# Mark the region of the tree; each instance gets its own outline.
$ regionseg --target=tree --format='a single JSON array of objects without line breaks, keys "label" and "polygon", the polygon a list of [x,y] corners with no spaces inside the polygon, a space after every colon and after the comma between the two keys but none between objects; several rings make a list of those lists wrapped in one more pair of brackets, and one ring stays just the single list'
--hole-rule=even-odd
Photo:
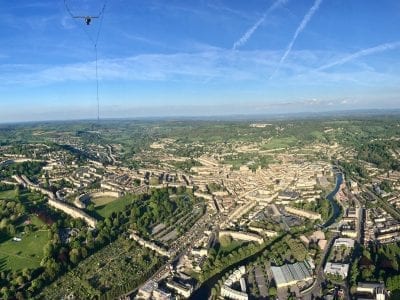
[{"label": "tree", "polygon": [[33,225],[29,224],[25,226],[24,229],[25,233],[28,234],[32,232],[32,226]]},{"label": "tree", "polygon": [[42,288],[43,284],[43,280],[39,277],[40,278],[37,278],[33,280],[32,279],[31,286],[33,290],[38,290]]},{"label": "tree", "polygon": [[47,276],[48,276],[50,280],[54,280],[58,273],[59,273],[60,269],[60,265],[52,258],[48,260],[45,267],[45,272]]},{"label": "tree", "polygon": [[82,247],[81,250],[81,254],[82,258],[86,258],[88,254],[87,249],[84,247]]},{"label": "tree", "polygon": [[268,291],[269,296],[272,297],[276,297],[277,293],[277,291],[276,287],[271,286]]},{"label": "tree", "polygon": [[15,194],[15,200],[19,202],[20,200],[20,189],[19,185],[17,185],[14,190]]},{"label": "tree", "polygon": [[23,276],[18,276],[15,280],[17,284],[21,286],[22,285],[25,283],[25,280]]},{"label": "tree", "polygon": [[3,218],[0,222],[0,229],[8,228],[7,227],[10,221],[8,218]]},{"label": "tree", "polygon": [[9,224],[7,228],[8,233],[12,236],[16,234],[16,229],[14,225],[13,224]]},{"label": "tree", "polygon": [[31,277],[31,273],[29,269],[27,268],[23,268],[22,271],[22,275],[28,279],[29,281]]},{"label": "tree", "polygon": [[352,265],[351,270],[351,276],[350,281],[353,285],[357,283],[357,279],[359,275],[359,270],[358,265],[359,259],[355,259]]},{"label": "tree", "polygon": [[54,251],[54,247],[52,243],[50,242],[49,242],[44,246],[43,250],[44,256],[44,258],[52,257]]},{"label": "tree", "polygon": [[91,212],[93,212],[95,209],[95,207],[93,203],[90,203],[87,207],[86,209]]},{"label": "tree", "polygon": [[88,237],[86,241],[86,245],[88,248],[89,249],[94,249],[95,246],[93,237]]},{"label": "tree", "polygon": [[22,292],[20,291],[18,291],[15,296],[15,297],[17,300],[21,300],[25,299],[25,298]]},{"label": "tree", "polygon": [[73,264],[77,264],[79,261],[81,257],[80,258],[80,254],[79,249],[73,248],[69,253],[70,260]]},{"label": "tree", "polygon": [[2,294],[4,299],[8,299],[10,296],[10,292],[8,288],[9,287],[3,287],[1,288],[1,292]]},{"label": "tree", "polygon": [[221,236],[219,240],[222,247],[224,247],[224,248],[229,246],[232,242],[232,240],[231,236],[227,235],[223,235],[225,236]]}]

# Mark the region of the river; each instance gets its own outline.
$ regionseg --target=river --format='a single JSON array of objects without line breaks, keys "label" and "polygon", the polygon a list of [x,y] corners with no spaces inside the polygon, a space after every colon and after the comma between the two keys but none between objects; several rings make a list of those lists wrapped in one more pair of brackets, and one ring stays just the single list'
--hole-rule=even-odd
[{"label": "river", "polygon": [[343,174],[339,172],[337,173],[336,174],[336,185],[334,189],[327,197],[328,201],[329,201],[333,210],[332,216],[326,221],[327,222],[321,226],[324,228],[328,227],[334,223],[339,216],[340,214],[340,208],[338,204],[334,198],[337,193],[338,192],[343,181]]}]

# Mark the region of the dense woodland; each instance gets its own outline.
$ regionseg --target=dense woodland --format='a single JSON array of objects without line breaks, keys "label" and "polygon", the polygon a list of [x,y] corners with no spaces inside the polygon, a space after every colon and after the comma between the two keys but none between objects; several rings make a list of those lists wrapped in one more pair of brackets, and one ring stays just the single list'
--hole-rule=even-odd
[{"label": "dense woodland", "polygon": [[372,244],[366,247],[361,246],[354,254],[355,258],[352,264],[351,272],[349,280],[353,291],[357,282],[384,282],[386,286],[393,294],[393,299],[397,299],[400,295],[400,276],[399,274],[400,268],[399,264],[400,260],[400,242],[381,245]]}]

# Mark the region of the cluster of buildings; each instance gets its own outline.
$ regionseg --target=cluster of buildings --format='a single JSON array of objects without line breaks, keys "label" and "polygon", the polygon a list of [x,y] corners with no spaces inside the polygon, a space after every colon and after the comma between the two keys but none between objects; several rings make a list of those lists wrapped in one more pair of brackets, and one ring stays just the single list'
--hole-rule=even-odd
[{"label": "cluster of buildings", "polygon": [[357,239],[360,235],[362,228],[359,227],[361,227],[361,223],[363,216],[363,208],[354,206],[350,206],[350,207],[345,208],[344,215],[340,221],[339,225],[338,227],[340,231],[342,236],[348,237],[350,238]]},{"label": "cluster of buildings", "polygon": [[362,300],[384,300],[389,298],[389,294],[384,284],[382,283],[369,283],[359,282],[357,286],[356,291],[356,295],[357,299]]},{"label": "cluster of buildings", "polygon": [[364,221],[364,209],[361,203],[365,200],[360,196],[360,191],[358,188],[358,184],[354,181],[350,181],[350,186],[347,186],[343,178],[343,182],[340,187],[336,197],[343,210],[343,215],[336,227],[341,236],[350,238],[355,239],[361,242],[363,228],[362,228]]},{"label": "cluster of buildings", "polygon": [[308,219],[313,220],[321,220],[321,214],[314,212],[289,206],[285,206],[285,211],[291,214]]},{"label": "cluster of buildings", "polygon": [[301,235],[300,238],[301,241],[307,246],[311,245],[309,244],[312,243],[317,244],[321,251],[325,250],[325,249],[327,245],[327,240],[323,231],[319,230],[312,232],[314,233],[307,237],[305,235]]},{"label": "cluster of buildings", "polygon": [[343,279],[347,278],[348,272],[349,272],[351,251],[354,249],[355,243],[355,239],[345,238],[339,237],[334,241],[329,260],[326,264],[324,269],[324,273],[328,275],[338,276]]},{"label": "cluster of buildings", "polygon": [[[173,279],[167,281],[163,287],[160,287],[158,281],[151,279],[140,287],[137,294],[134,299],[139,300],[161,300],[184,299],[188,299],[193,291],[193,287],[189,284],[185,284]],[[176,295],[180,295],[177,298]]]},{"label": "cluster of buildings", "polygon": [[[244,277],[246,273],[246,271],[245,266],[242,266],[232,272],[228,278],[223,283],[221,289],[221,296],[225,298],[225,299],[242,300],[248,300],[249,298],[248,294],[247,293],[246,282]],[[235,284],[240,284],[240,290],[234,288]]]},{"label": "cluster of buildings", "polygon": [[84,220],[88,225],[94,228],[96,226],[97,220],[86,213],[82,210],[64,201],[64,199],[57,199],[55,195],[51,192],[43,188],[38,185],[34,184],[24,175],[20,176],[15,174],[13,177],[15,179],[16,183],[21,185],[31,190],[37,191],[47,196],[48,200],[48,204],[53,207],[60,210],[74,218],[80,218]]},{"label": "cluster of buildings", "polygon": [[366,218],[364,228],[364,242],[366,243],[371,242],[388,243],[400,240],[400,222],[396,220],[385,210],[380,207],[376,207],[372,208],[366,208]]},{"label": "cluster of buildings", "polygon": [[396,209],[400,209],[400,172],[398,171],[390,171],[383,175],[377,177],[381,181],[385,180],[389,182],[391,186],[392,191],[386,195],[385,199],[386,199],[388,203],[394,207]]},{"label": "cluster of buildings", "polygon": [[[125,193],[137,193],[144,192],[149,188],[154,187],[158,188],[167,186],[184,187],[192,188],[190,176],[177,172],[173,174],[162,169],[144,169],[132,170],[126,167],[120,167],[113,149],[116,145],[111,145],[87,147],[75,140],[67,146],[69,150],[63,148],[50,151],[48,145],[27,145],[27,155],[2,153],[11,149],[6,146],[0,148],[0,165],[30,161],[46,162],[43,168],[43,175],[37,178],[37,182],[33,183],[25,176],[15,176],[11,179],[2,181],[9,184],[20,184],[28,188],[43,193],[48,199],[49,205],[66,213],[75,218],[81,218],[91,227],[95,226],[96,220],[88,215],[83,211],[90,199],[97,196],[111,196],[117,198]],[[59,185],[64,186],[54,194],[44,187],[51,185]],[[70,152],[79,152],[88,159],[79,162]]]},{"label": "cluster of buildings", "polygon": [[224,236],[229,236],[233,238],[233,239],[251,242],[255,242],[259,244],[262,244],[264,240],[261,236],[255,233],[246,232],[240,231],[226,230],[223,230],[219,231],[219,238],[223,237]]},{"label": "cluster of buildings", "polygon": [[159,287],[157,282],[152,280],[150,280],[144,284],[139,290],[137,295],[134,299],[141,300],[168,300],[172,299],[172,294],[160,288]]},{"label": "cluster of buildings", "polygon": [[389,197],[387,199],[388,202],[396,208],[400,208],[400,193],[396,192],[397,193],[394,193]]},{"label": "cluster of buildings", "polygon": [[327,262],[324,269],[324,273],[330,275],[338,276],[343,279],[347,278],[348,273],[349,269],[349,264],[347,263],[337,263]]},{"label": "cluster of buildings", "polygon": [[190,297],[193,291],[193,286],[187,283],[185,284],[173,279],[166,281],[166,286],[170,289],[174,291],[176,294],[180,295],[186,299]]},{"label": "cluster of buildings", "polygon": [[[189,298],[193,291],[193,286],[180,279],[190,279],[190,271],[201,271],[210,249],[219,238],[229,236],[234,239],[261,244],[265,239],[278,235],[277,231],[252,225],[267,210],[272,212],[269,217],[281,220],[283,211],[287,214],[311,221],[321,220],[321,215],[311,211],[295,208],[292,204],[300,202],[313,202],[318,200],[323,192],[330,189],[334,185],[332,168],[329,163],[321,161],[310,162],[300,153],[292,154],[284,153],[274,154],[275,163],[270,163],[268,167],[251,170],[250,165],[242,165],[238,171],[224,161],[229,153],[217,155],[204,155],[196,158],[196,164],[187,171],[177,171],[173,164],[177,162],[183,162],[187,159],[163,153],[166,148],[173,147],[173,141],[167,140],[152,144],[151,148],[164,157],[159,164],[135,169],[119,166],[118,157],[114,152],[116,145],[81,145],[78,141],[68,141],[74,149],[83,153],[89,158],[84,164],[77,162],[67,151],[61,150],[48,153],[43,145],[39,147],[34,154],[47,162],[45,168],[46,176],[38,180],[42,181],[35,185],[24,177],[15,177],[13,181],[48,195],[50,205],[75,217],[84,219],[90,226],[95,226],[96,220],[85,214],[83,209],[90,198],[103,193],[120,196],[125,193],[136,193],[145,191],[150,188],[175,187],[195,188],[194,195],[206,201],[208,209],[207,216],[203,216],[184,235],[178,236],[170,243],[168,248],[161,245],[158,239],[147,241],[132,231],[129,238],[169,259],[168,266],[139,289],[136,299],[172,299],[177,295],[182,298]],[[363,213],[358,200],[354,199],[343,184],[337,196],[338,200],[344,208],[344,215],[337,229],[342,237],[334,240],[333,249],[353,249],[355,240],[360,234]],[[373,241],[386,242],[400,240],[400,224],[381,208],[366,209],[365,241]],[[301,289],[310,286],[313,281],[313,268],[308,261],[271,267],[271,273],[279,289],[296,286]],[[246,269],[242,267],[233,272],[223,283],[220,295],[225,298],[243,300],[248,299],[245,277]],[[324,273],[346,278],[349,270],[348,257],[331,258],[324,268]],[[314,243],[323,251],[327,250],[328,242],[323,231],[318,230],[311,235],[299,237],[305,244]],[[70,185],[55,195],[42,187],[47,179],[50,184],[65,180]],[[270,150],[242,146],[237,152],[249,153],[255,150],[259,153],[270,154]],[[24,157],[3,157],[0,164],[12,163],[12,160],[37,159]],[[400,200],[394,195],[387,200],[395,206]],[[175,268],[170,262],[179,254],[179,261]],[[265,127],[270,124],[252,124],[252,128]],[[322,147],[316,151],[325,151]],[[378,295],[376,288],[373,293]]]}]

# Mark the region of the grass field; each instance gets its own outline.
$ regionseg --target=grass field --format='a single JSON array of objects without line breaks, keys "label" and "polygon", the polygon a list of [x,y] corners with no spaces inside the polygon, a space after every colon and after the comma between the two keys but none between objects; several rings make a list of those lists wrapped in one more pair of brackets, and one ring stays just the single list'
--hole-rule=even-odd
[{"label": "grass field", "polygon": [[5,199],[14,199],[15,197],[15,190],[7,190],[9,191],[4,191],[0,192],[0,200]]},{"label": "grass field", "polygon": [[36,268],[40,266],[40,262],[42,258],[43,254],[43,246],[47,243],[48,239],[48,230],[38,230],[21,236],[22,240],[21,242],[16,242],[10,239],[0,244],[0,271],[8,269],[15,271],[20,270],[24,268]]},{"label": "grass field", "polygon": [[110,203],[118,199],[119,198],[107,196],[102,196],[104,197],[95,197],[91,199],[91,202],[93,202],[95,206],[95,207],[105,205]]},{"label": "grass field", "polygon": [[115,199],[111,202],[107,202],[109,203],[101,205],[96,205],[95,210],[97,214],[104,218],[108,217],[114,212],[116,212],[123,211],[126,205],[130,204],[134,200],[127,198],[122,197],[124,198]]},{"label": "grass field", "polygon": [[220,245],[219,252],[227,255],[228,254],[237,249],[238,249],[248,243],[243,241],[232,240],[228,245]]},{"label": "grass field", "polygon": [[293,136],[289,136],[291,137],[286,137],[278,138],[274,137],[267,143],[263,145],[262,144],[262,149],[265,150],[269,150],[281,148],[285,148],[293,146],[297,143],[297,138]]},{"label": "grass field", "polygon": [[35,226],[36,229],[41,229],[42,226],[46,224],[44,223],[35,215],[30,215],[31,224]]},{"label": "grass field", "polygon": [[316,131],[312,131],[311,134],[313,136],[317,139],[320,140],[324,140],[324,134],[320,131],[314,130]]},{"label": "grass field", "polygon": [[39,218],[34,215],[30,215],[29,217],[33,226],[33,231],[28,234],[21,234],[24,230],[24,224],[17,225],[17,232],[16,236],[22,239],[20,242],[13,241],[11,237],[4,236],[5,240],[0,243],[0,271],[9,269],[15,271],[25,268],[36,268],[40,266],[40,262],[42,258],[44,245],[48,242],[48,230],[43,230],[41,229],[44,224]]}]

